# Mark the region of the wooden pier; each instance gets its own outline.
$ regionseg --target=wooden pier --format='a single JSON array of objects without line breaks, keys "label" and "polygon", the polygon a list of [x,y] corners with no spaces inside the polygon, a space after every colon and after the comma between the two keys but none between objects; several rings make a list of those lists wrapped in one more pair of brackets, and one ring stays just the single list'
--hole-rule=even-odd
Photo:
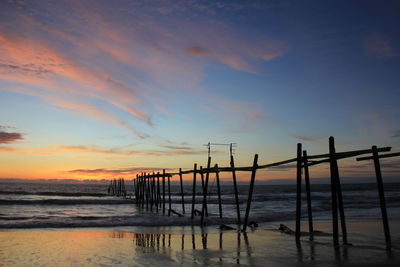
[{"label": "wooden pier", "polygon": [[[169,216],[176,215],[182,217],[186,215],[185,204],[191,206],[190,219],[194,219],[196,215],[200,215],[200,225],[204,226],[208,217],[207,200],[209,193],[209,185],[210,175],[215,175],[217,186],[219,218],[223,218],[223,205],[221,196],[219,174],[224,173],[231,173],[236,210],[236,222],[240,230],[245,232],[250,223],[252,198],[257,170],[264,169],[296,163],[296,192],[295,219],[296,223],[295,230],[295,239],[300,241],[301,233],[301,226],[302,182],[304,177],[305,184],[309,238],[313,240],[314,227],[313,222],[310,171],[311,167],[321,164],[329,164],[330,172],[331,211],[332,219],[333,242],[335,246],[339,245],[339,222],[343,244],[348,244],[345,214],[345,204],[343,200],[338,163],[341,159],[360,157],[356,161],[372,160],[374,164],[384,231],[387,247],[390,251],[391,245],[390,233],[383,186],[383,180],[380,167],[380,159],[400,156],[400,153],[378,154],[384,152],[389,152],[391,147],[379,147],[374,146],[370,149],[336,152],[334,137],[329,137],[328,154],[309,155],[303,148],[301,143],[297,144],[296,157],[277,162],[265,164],[259,164],[258,154],[255,155],[252,166],[244,167],[236,167],[232,154],[229,167],[221,167],[216,164],[212,165],[212,157],[208,157],[206,169],[196,163],[192,170],[183,170],[179,167],[179,172],[173,172],[167,173],[165,169],[160,173],[141,173],[133,180],[135,201],[137,206],[147,211],[160,212]],[[247,197],[245,213],[242,222],[237,184],[237,172],[250,172],[250,182]],[[175,177],[179,177],[181,210],[172,210],[171,191],[170,182]],[[124,180],[112,180],[108,191],[115,195],[126,194]],[[192,187],[191,198],[184,199],[183,180],[183,175],[189,175],[192,174]],[[196,197],[198,193],[202,193],[201,209],[197,208]],[[196,192],[198,183],[198,176],[201,180],[201,192]],[[370,156],[359,157],[366,154]]]}]

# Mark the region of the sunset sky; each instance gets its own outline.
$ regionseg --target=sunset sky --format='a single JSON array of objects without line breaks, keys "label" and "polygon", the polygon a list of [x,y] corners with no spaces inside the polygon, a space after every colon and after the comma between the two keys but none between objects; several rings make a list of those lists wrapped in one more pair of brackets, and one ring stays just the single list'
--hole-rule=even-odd
[{"label": "sunset sky", "polygon": [[[29,0],[1,0],[0,8],[0,178],[99,179],[114,177],[132,178],[138,171],[168,168],[192,168],[195,162],[204,167],[207,157],[206,143],[236,143],[236,165],[251,166],[254,154],[258,153],[261,164],[293,158],[296,153],[296,143],[301,142],[309,154],[326,153],[328,149],[328,136],[335,136],[338,151],[369,148],[373,145],[393,147],[392,151],[400,150],[400,3],[396,1],[234,1],[166,0],[162,1],[82,0],[51,1]],[[359,163],[352,159],[340,163],[345,175],[357,177],[373,176],[370,162]],[[216,146],[212,148],[213,165],[228,166],[229,148]],[[260,173],[259,179],[292,178],[293,170],[282,168]],[[384,168],[388,175],[399,173],[400,159],[386,160]],[[313,171],[313,177],[327,177],[327,165]]]}]

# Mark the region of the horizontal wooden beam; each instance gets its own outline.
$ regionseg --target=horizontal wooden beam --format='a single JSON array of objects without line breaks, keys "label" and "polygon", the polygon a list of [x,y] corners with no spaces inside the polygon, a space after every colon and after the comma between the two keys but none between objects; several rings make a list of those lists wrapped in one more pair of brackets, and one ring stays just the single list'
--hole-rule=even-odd
[{"label": "horizontal wooden beam", "polygon": [[[335,154],[335,158],[338,160],[346,158],[355,157],[359,155],[370,153],[372,153],[372,149],[367,149],[369,150],[361,150],[345,152],[340,152]],[[330,160],[329,156],[327,159],[325,159],[317,161],[313,161],[307,164],[309,167],[312,166],[324,163],[328,163]],[[381,148],[377,148],[378,152],[386,152],[391,150],[391,147],[385,147]],[[307,157],[308,160],[311,157]]]},{"label": "horizontal wooden beam", "polygon": [[[363,150],[359,150],[343,152],[338,152],[335,154],[337,158],[342,158],[353,157],[359,155],[365,154],[372,153],[372,149],[367,149]],[[330,158],[330,154],[321,154],[317,155],[311,155],[306,158],[308,159]],[[378,152],[387,152],[391,150],[391,147],[381,147],[383,148],[378,148]]]},{"label": "horizontal wooden beam", "polygon": [[[400,152],[395,152],[397,153],[392,153],[380,155],[378,155],[378,158],[387,158],[396,157],[400,156]],[[367,156],[369,157],[362,157],[355,159],[358,161],[371,160],[375,157],[371,156]]]},{"label": "horizontal wooden beam", "polygon": [[[330,161],[330,154],[321,154],[319,155],[311,155],[306,158],[307,162],[307,166],[312,166],[317,165],[322,163],[326,163]],[[358,156],[363,154],[372,153],[372,149],[368,149],[364,150],[359,150],[343,152],[339,152],[335,154],[335,158],[338,160],[346,158]],[[297,161],[297,158],[293,158],[286,160],[258,166],[257,165],[256,169],[264,169],[283,165]],[[217,172],[231,172],[234,170],[236,171],[251,172],[253,169],[252,165],[247,167],[235,167],[234,169],[231,167],[220,167]],[[177,172],[173,173],[166,173],[165,176],[170,177],[181,174],[189,174],[194,172],[194,170],[187,170],[185,171],[181,171],[181,173]],[[204,173],[216,173],[216,169],[212,168],[208,169],[206,168],[201,170]],[[391,147],[383,147],[376,150],[379,152],[387,152],[391,150]],[[144,178],[148,178],[157,177],[157,175],[145,175]],[[322,159],[315,161],[307,161],[310,159]],[[400,153],[393,153],[393,157],[399,155]],[[372,159],[372,157],[367,157],[364,159]],[[391,155],[390,153],[385,155]],[[198,169],[196,172],[200,172]],[[162,178],[162,175],[158,176]],[[381,156],[384,157],[384,155]]]}]

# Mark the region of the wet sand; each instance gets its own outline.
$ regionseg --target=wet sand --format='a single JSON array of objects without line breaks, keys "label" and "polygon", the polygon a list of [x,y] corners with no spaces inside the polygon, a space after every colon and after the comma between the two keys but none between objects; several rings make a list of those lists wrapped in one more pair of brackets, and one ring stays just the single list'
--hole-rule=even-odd
[{"label": "wet sand", "polygon": [[[400,221],[390,221],[393,244],[391,254],[386,250],[381,221],[371,220],[366,221],[348,221],[348,238],[352,245],[348,246],[342,245],[336,249],[332,244],[332,238],[329,234],[316,236],[313,242],[306,236],[302,236],[300,243],[295,242],[294,236],[284,234],[277,230],[279,223],[262,224],[256,229],[250,230],[245,234],[233,230],[221,231],[215,225],[203,228],[186,226],[182,227],[129,227],[107,228],[49,229],[14,230],[0,230],[0,266],[234,266],[238,265],[251,266],[312,266],[316,265],[333,266],[398,266],[400,262]],[[317,221],[314,228],[327,233],[331,232],[330,221]],[[294,222],[283,222],[293,229]],[[306,224],[301,229],[306,232]]]}]

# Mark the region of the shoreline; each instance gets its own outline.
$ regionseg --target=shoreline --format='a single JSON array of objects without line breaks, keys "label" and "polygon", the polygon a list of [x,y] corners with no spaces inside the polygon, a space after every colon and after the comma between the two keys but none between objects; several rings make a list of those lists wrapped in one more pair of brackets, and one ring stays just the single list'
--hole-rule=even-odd
[{"label": "shoreline", "polygon": [[[319,220],[314,223],[316,229],[327,234],[315,237],[314,241],[310,241],[308,236],[302,236],[300,242],[296,243],[294,236],[282,233],[276,228],[282,223],[293,229],[294,221],[262,223],[255,230],[249,229],[246,234],[235,230],[222,231],[215,226],[202,227],[196,226],[177,226],[155,227],[141,226],[119,227],[8,229],[0,229],[0,252],[4,266],[38,265],[81,266],[114,265],[133,266],[149,266],[153,265],[176,266],[191,266],[195,265],[220,266],[230,266],[239,264],[253,266],[261,266],[270,265],[275,266],[310,265],[314,264],[355,266],[379,264],[386,266],[397,266],[400,262],[400,220],[391,220],[392,249],[390,254],[386,251],[382,226],[380,220],[348,220],[348,236],[351,246],[340,245],[337,249],[333,246],[329,220]],[[307,231],[307,223],[303,222],[301,231]]]}]

